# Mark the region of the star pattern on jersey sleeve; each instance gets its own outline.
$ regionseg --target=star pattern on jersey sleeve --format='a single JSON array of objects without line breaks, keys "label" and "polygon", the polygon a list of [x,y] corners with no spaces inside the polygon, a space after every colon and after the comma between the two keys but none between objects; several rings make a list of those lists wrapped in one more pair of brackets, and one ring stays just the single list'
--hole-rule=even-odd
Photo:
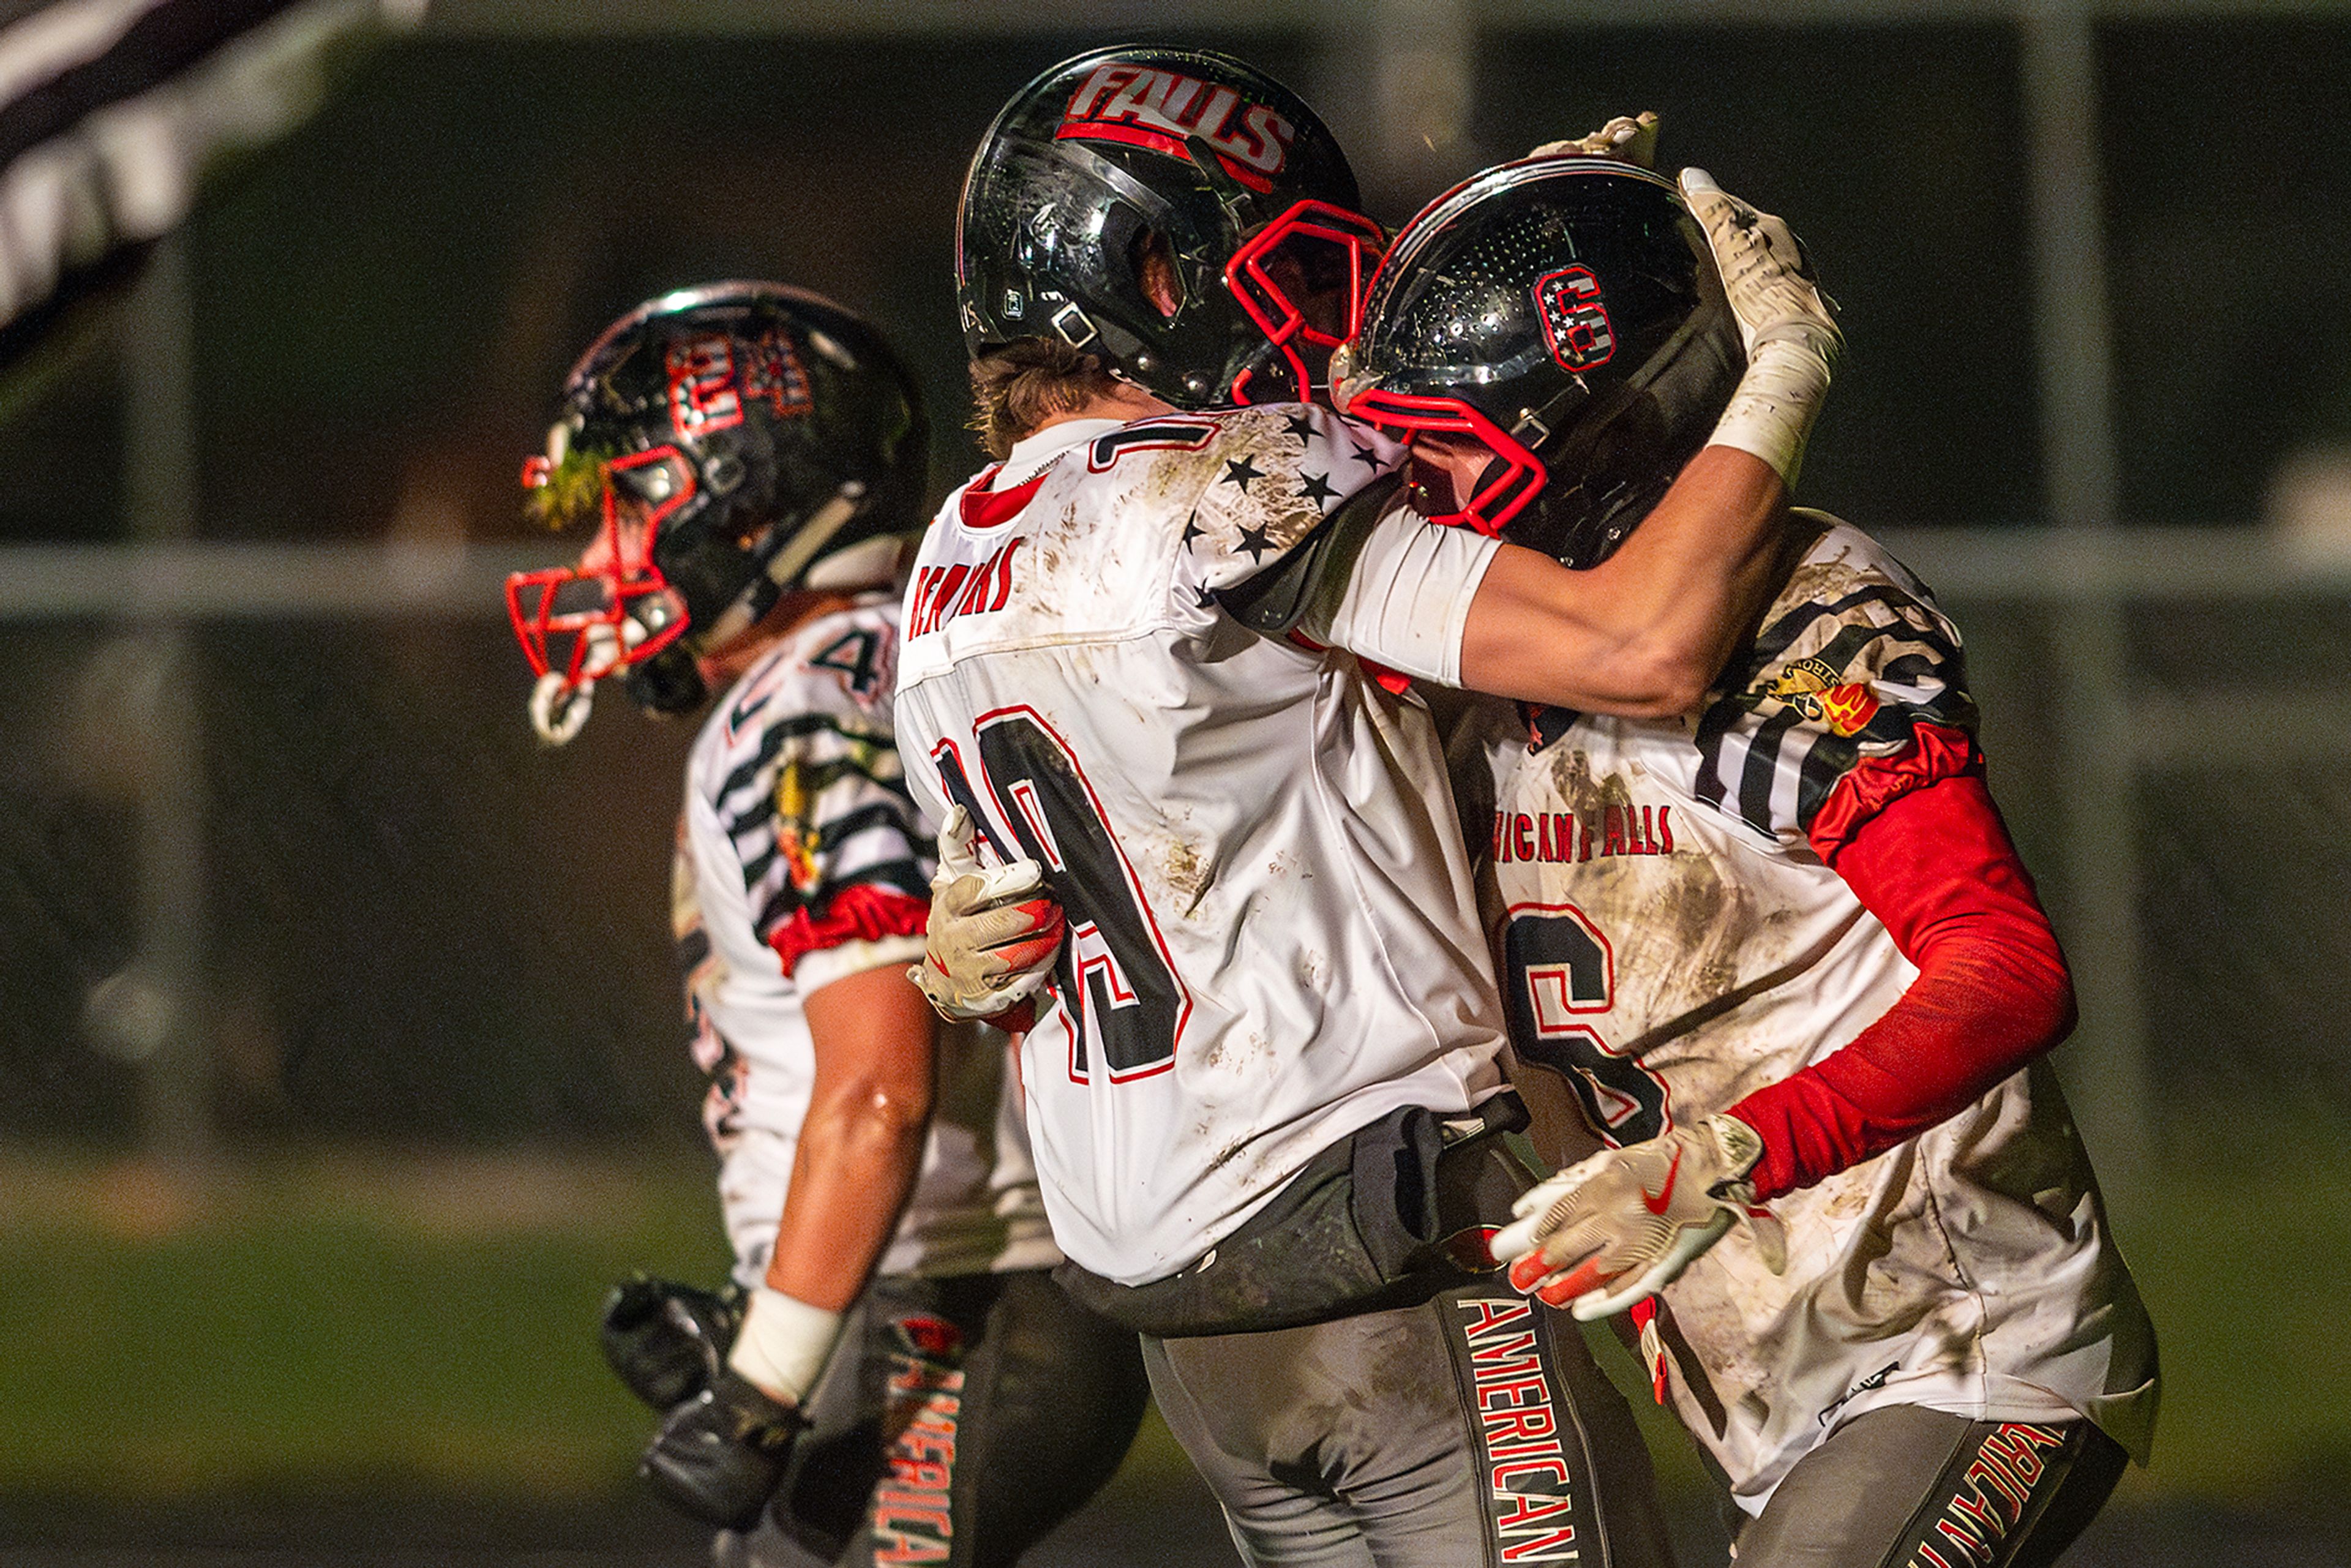
[{"label": "star pattern on jersey sleeve", "polygon": [[1188,517],[1181,537],[1181,544],[1186,549],[1190,549],[1195,540],[1205,536],[1207,531],[1199,527],[1197,521],[1197,512],[1196,507]]},{"label": "star pattern on jersey sleeve", "polygon": [[1236,549],[1249,554],[1253,562],[1259,560],[1265,552],[1273,549],[1274,545],[1270,528],[1252,528],[1244,526],[1239,528]]},{"label": "star pattern on jersey sleeve", "polygon": [[1213,609],[1217,607],[1219,602],[1214,591],[1205,583],[1195,586],[1195,599],[1196,606],[1202,609]]},{"label": "star pattern on jersey sleeve", "polygon": [[1232,483],[1247,494],[1250,481],[1264,476],[1264,472],[1257,467],[1249,456],[1226,461],[1226,471],[1219,483]]},{"label": "star pattern on jersey sleeve", "polygon": [[1330,485],[1328,474],[1301,474],[1301,492],[1303,497],[1315,502],[1319,508],[1327,511],[1330,504],[1338,492]]},{"label": "star pattern on jersey sleeve", "polygon": [[1315,427],[1311,419],[1302,413],[1285,417],[1284,423],[1286,430],[1303,444],[1310,444],[1315,434]]},{"label": "star pattern on jersey sleeve", "polygon": [[1378,456],[1374,449],[1360,442],[1351,442],[1353,456],[1358,463],[1367,467],[1377,467],[1381,465]]}]

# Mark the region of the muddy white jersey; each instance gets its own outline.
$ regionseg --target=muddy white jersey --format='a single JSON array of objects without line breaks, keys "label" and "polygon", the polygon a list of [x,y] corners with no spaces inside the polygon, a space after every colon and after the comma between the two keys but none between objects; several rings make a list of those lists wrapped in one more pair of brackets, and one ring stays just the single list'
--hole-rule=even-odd
[{"label": "muddy white jersey", "polygon": [[[1823,531],[1768,612],[1753,649],[1727,671],[1697,717],[1646,722],[1542,710],[1489,741],[1496,791],[1490,850],[1506,923],[1498,942],[1519,1072],[1554,1073],[1573,1091],[1593,1132],[1626,1145],[1717,1111],[1831,1054],[1890,1009],[1917,973],[1813,845],[1829,811],[1842,833],[1901,789],[1977,764],[1958,635],[1919,583],[1864,534],[1818,514],[1798,516]],[[1789,1254],[1783,1274],[1766,1269],[1750,1230],[1737,1228],[1666,1291],[1659,1326],[1678,1413],[1729,1474],[1741,1507],[1757,1513],[1788,1469],[1839,1423],[1881,1405],[1911,1404],[1987,1420],[2063,1421],[2087,1415],[2143,1458],[2155,1406],[2152,1329],[2107,1228],[2097,1187],[2047,1063],[2019,1072],[1941,1126],[1768,1207]]]},{"label": "muddy white jersey", "polygon": [[[719,1185],[740,1281],[759,1284],[773,1246],[814,1075],[813,1046],[801,999],[831,981],[921,958],[933,837],[908,797],[891,728],[891,685],[897,655],[899,603],[893,591],[799,625],[717,702],[691,751],[673,883],[673,905],[697,1061],[711,1079],[704,1117],[723,1165]],[[879,1266],[883,1273],[953,1275],[1050,1266],[1058,1261],[1036,1186],[1004,1035],[974,1026],[941,1025],[936,1111],[913,1197]]]},{"label": "muddy white jersey", "polygon": [[1438,747],[1426,710],[1383,689],[1351,653],[1256,635],[1220,609],[1217,595],[1280,560],[1349,495],[1399,466],[1402,448],[1325,410],[1290,406],[1050,426],[949,499],[923,546],[909,594],[897,726],[917,793],[932,810],[960,800],[985,824],[993,854],[1037,859],[1070,924],[1055,981],[1021,1050],[1031,1132],[1056,1239],[1075,1262],[1123,1284],[1157,1280],[1189,1265],[1270,1197],[1322,1148],[1404,1105],[1458,1113],[1498,1089],[1501,1019]]}]

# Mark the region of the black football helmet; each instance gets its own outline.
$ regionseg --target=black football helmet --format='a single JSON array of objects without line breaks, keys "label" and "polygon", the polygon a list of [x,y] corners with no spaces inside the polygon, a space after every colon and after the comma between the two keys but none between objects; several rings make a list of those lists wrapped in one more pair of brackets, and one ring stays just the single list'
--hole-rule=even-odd
[{"label": "black football helmet", "polygon": [[1494,455],[1458,511],[1437,519],[1502,536],[1582,570],[1603,561],[1652,507],[1714,428],[1744,371],[1742,342],[1705,237],[1672,182],[1625,162],[1578,156],[1522,159],[1485,172],[1430,204],[1400,232],[1369,291],[1361,334],[1332,364],[1333,398],[1345,413],[1395,432],[1437,431],[1469,434]]},{"label": "black football helmet", "polygon": [[[964,332],[973,354],[1021,337],[1055,336],[1098,355],[1124,376],[1180,407],[1304,400],[1332,350],[1353,334],[1367,262],[1384,248],[1384,232],[1359,211],[1356,182],[1336,141],[1304,101],[1259,70],[1209,50],[1127,47],[1097,50],[1053,67],[1018,93],[992,123],[970,163],[957,216],[957,285]],[[1143,274],[1153,264],[1172,286],[1172,310],[1154,302]]]},{"label": "black football helmet", "polygon": [[[511,622],[539,683],[531,711],[543,737],[567,740],[585,716],[584,696],[596,681],[624,670],[630,695],[655,712],[685,712],[705,696],[694,658],[757,622],[786,591],[860,584],[889,572],[881,541],[921,528],[928,437],[914,383],[875,328],[815,293],[768,282],[724,282],[667,294],[622,315],[590,345],[569,375],[546,453],[524,463],[529,510],[553,528],[594,517],[602,530],[580,565],[515,574],[506,586]],[[622,529],[616,501],[632,501],[648,526]]]}]

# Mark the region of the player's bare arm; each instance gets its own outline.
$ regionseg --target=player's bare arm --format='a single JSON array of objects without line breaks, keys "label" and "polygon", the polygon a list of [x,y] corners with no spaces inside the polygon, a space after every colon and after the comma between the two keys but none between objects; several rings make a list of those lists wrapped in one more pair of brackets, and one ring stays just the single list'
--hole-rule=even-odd
[{"label": "player's bare arm", "polygon": [[[1716,426],[1646,515],[1579,525],[1595,536],[1560,555],[1505,545],[1485,573],[1462,630],[1460,685],[1495,695],[1625,716],[1665,716],[1692,707],[1774,591],[1784,504],[1843,340],[1785,224],[1722,192],[1703,170],[1685,170],[1677,193],[1703,232],[1747,362]],[[1433,380],[1410,335],[1383,336],[1386,298],[1367,305],[1369,327],[1334,371],[1343,405],[1380,425],[1416,432],[1425,472],[1444,497],[1430,510],[1491,533],[1541,495],[1545,465],[1519,434],[1548,430],[1530,410],[1514,434],[1459,396],[1430,396]],[[1615,361],[1619,331],[1589,267],[1572,267],[1541,280],[1543,342],[1562,373],[1580,387]],[[1399,236],[1397,251],[1422,262],[1455,240],[1437,208]],[[1542,178],[1543,161],[1530,161],[1487,175],[1495,185]]]},{"label": "player's bare arm", "polygon": [[[767,1276],[767,1288],[826,1312],[842,1313],[864,1287],[897,1223],[918,1170],[932,1106],[935,1077],[935,1016],[922,995],[893,967],[849,975],[809,994],[804,1001],[814,1045],[815,1070],[810,1110],[801,1128],[783,1216]],[[780,1396],[798,1398],[798,1391],[770,1388]]]},{"label": "player's bare arm", "polygon": [[1781,476],[1763,460],[1736,447],[1711,444],[1700,452],[1624,547],[1598,567],[1578,572],[1531,549],[1505,545],[1485,574],[1464,626],[1460,683],[1469,689],[1531,701],[1643,718],[1689,711],[1763,608],[1772,590],[1787,491]]}]

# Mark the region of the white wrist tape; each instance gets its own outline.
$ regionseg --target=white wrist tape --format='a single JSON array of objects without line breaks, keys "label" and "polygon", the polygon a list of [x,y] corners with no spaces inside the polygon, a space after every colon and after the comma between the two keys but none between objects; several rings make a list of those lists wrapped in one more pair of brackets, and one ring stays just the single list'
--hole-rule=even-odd
[{"label": "white wrist tape", "polygon": [[1768,339],[1757,343],[1746,370],[1708,443],[1745,450],[1771,465],[1791,488],[1794,485],[1809,434],[1832,379],[1829,366],[1818,352],[1792,339]]},{"label": "white wrist tape", "polygon": [[727,1360],[731,1369],[748,1381],[796,1405],[803,1404],[829,1358],[841,1332],[843,1314],[808,1304],[779,1291],[761,1286],[753,1292]]}]

